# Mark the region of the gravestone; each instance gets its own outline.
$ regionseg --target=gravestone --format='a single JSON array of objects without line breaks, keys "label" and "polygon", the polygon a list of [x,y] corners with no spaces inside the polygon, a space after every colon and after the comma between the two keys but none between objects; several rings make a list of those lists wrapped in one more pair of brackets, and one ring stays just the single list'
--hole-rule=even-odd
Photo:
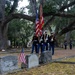
[{"label": "gravestone", "polygon": [[0,74],[2,74],[6,73],[11,72],[18,69],[18,60],[17,56],[10,56],[12,55],[8,56],[0,57]]},{"label": "gravestone", "polygon": [[11,42],[12,41],[8,40],[7,43],[9,47],[11,46]]},{"label": "gravestone", "polygon": [[41,64],[42,62],[42,64],[51,62],[52,60],[52,52],[50,51],[45,51],[42,53],[41,54],[39,58],[39,63]]},{"label": "gravestone", "polygon": [[25,60],[26,58],[26,62],[27,64],[26,65],[22,63],[21,66],[21,68],[29,68],[27,69],[34,67],[39,66],[39,59],[37,55],[35,54],[28,54],[30,55],[26,55]]}]

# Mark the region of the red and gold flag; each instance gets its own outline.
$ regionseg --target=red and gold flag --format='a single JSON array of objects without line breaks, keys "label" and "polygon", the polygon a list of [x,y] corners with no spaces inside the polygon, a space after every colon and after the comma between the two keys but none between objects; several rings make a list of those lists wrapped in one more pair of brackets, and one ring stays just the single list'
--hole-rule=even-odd
[{"label": "red and gold flag", "polygon": [[42,30],[44,23],[43,12],[42,5],[40,3],[40,27]]},{"label": "red and gold flag", "polygon": [[41,32],[39,33],[42,34],[42,30],[44,25],[44,21],[43,14],[42,4],[40,4],[40,23],[39,27]]}]

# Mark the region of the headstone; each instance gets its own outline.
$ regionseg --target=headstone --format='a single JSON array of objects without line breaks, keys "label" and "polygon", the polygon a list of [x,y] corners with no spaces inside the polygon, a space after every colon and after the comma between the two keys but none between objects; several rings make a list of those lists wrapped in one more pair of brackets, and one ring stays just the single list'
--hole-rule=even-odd
[{"label": "headstone", "polygon": [[50,51],[43,51],[45,52],[41,53],[39,60],[40,63],[45,64],[43,63],[48,63],[52,61],[52,52]]},{"label": "headstone", "polygon": [[30,55],[26,55],[25,60],[26,58],[26,62],[27,64],[26,65],[22,63],[21,66],[21,68],[29,68],[27,69],[34,67],[39,66],[39,59],[37,55],[35,54],[28,54]]},{"label": "headstone", "polygon": [[9,39],[7,42],[8,46],[11,46],[11,41]]},{"label": "headstone", "polygon": [[3,56],[5,57],[0,57],[0,74],[2,74],[10,72],[18,69],[18,60],[17,56]]},{"label": "headstone", "polygon": [[3,50],[2,48],[2,52],[5,52],[4,48]]}]

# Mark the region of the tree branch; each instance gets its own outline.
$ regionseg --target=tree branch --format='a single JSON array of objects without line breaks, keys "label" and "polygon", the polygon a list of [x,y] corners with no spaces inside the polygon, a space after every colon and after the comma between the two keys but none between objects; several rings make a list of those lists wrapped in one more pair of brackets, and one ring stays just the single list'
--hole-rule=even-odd
[{"label": "tree branch", "polygon": [[12,14],[8,16],[5,22],[5,23],[9,23],[8,22],[14,19],[21,19],[22,18],[30,21],[35,22],[35,17],[33,16],[34,17],[30,16],[24,14],[16,13],[17,14]]},{"label": "tree branch", "polygon": [[75,18],[75,14],[71,14],[61,13],[52,13],[52,12],[48,14],[44,14],[44,17],[51,16],[51,15],[55,17],[55,16],[62,17],[70,18],[72,18],[70,17]]},{"label": "tree branch", "polygon": [[33,16],[29,16],[24,14],[16,13],[17,14],[12,14],[13,18],[17,19],[15,18],[21,19],[22,18],[30,21],[35,22],[35,17]]},{"label": "tree branch", "polygon": [[60,31],[58,34],[60,36],[66,33],[75,29],[75,20],[71,23],[69,24],[71,25],[69,25]]},{"label": "tree branch", "polygon": [[[63,11],[65,9],[75,4],[75,1],[72,2],[67,5],[63,6],[57,11],[60,12]],[[44,25],[46,27],[48,26],[48,23],[50,23],[53,20],[55,19],[53,17],[57,16],[55,15],[48,20],[47,23],[45,23],[45,25]],[[50,16],[49,14],[51,13],[48,13],[46,14],[44,13],[44,16],[48,15],[47,16]],[[56,14],[56,13],[55,13]],[[65,15],[64,16],[65,16]]]},{"label": "tree branch", "polygon": [[62,11],[67,8],[74,5],[75,3],[75,1],[72,2],[67,5],[63,6],[58,10],[61,11]]},{"label": "tree branch", "polygon": [[47,16],[52,15],[52,16],[44,25],[44,27],[47,27],[50,22],[55,19],[55,16],[60,17],[73,18],[75,18],[75,15],[73,14],[74,15],[70,14],[63,13],[59,13],[53,14],[55,13],[51,13],[46,15],[45,13],[44,17]]},{"label": "tree branch", "polygon": [[[35,22],[35,16],[29,16],[24,14],[18,13],[13,13],[15,14],[11,14],[7,17],[6,18],[5,24],[6,23],[7,23],[12,20],[15,19],[22,19],[20,18],[26,19],[30,21]],[[51,21],[53,20],[54,16],[58,16],[63,17],[69,18],[74,17],[75,19],[75,15],[67,14],[63,14],[65,13],[61,14],[57,13],[57,14],[54,15],[55,14],[50,14],[53,15],[51,18],[51,19],[47,21],[45,25],[46,25]]]},{"label": "tree branch", "polygon": [[18,4],[18,0],[14,0],[14,2],[9,13],[10,14],[14,12]]},{"label": "tree branch", "polygon": [[63,29],[61,33],[59,34],[60,36],[70,31],[71,31],[75,30],[75,27],[70,27],[72,28],[67,28]]},{"label": "tree branch", "polygon": [[49,22],[50,22],[56,17],[52,16],[44,25],[44,29],[45,28],[48,26]]},{"label": "tree branch", "polygon": [[[74,5],[75,3],[75,1],[72,2],[67,5],[61,7],[58,11],[59,12],[61,12],[65,9],[69,7]],[[44,13],[43,12],[44,16],[49,16],[53,13],[53,14],[57,14],[56,13],[50,12],[48,13]],[[49,15],[49,14],[50,14],[50,15]]]}]

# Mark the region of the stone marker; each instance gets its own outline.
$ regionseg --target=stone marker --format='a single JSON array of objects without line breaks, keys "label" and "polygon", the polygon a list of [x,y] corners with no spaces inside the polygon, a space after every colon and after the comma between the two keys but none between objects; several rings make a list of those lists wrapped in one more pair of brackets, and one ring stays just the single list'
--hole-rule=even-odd
[{"label": "stone marker", "polygon": [[22,62],[21,67],[22,68],[29,68],[27,69],[34,67],[39,66],[39,59],[37,55],[35,54],[29,54],[31,55],[26,55],[26,57],[25,57],[27,65],[23,64]]},{"label": "stone marker", "polygon": [[50,51],[45,51],[40,55],[39,62],[43,64],[45,63],[48,63],[52,61],[52,52]]},{"label": "stone marker", "polygon": [[17,70],[18,68],[18,60],[17,56],[10,56],[12,55],[8,56],[0,57],[0,74],[2,74],[10,72],[14,70]]}]

